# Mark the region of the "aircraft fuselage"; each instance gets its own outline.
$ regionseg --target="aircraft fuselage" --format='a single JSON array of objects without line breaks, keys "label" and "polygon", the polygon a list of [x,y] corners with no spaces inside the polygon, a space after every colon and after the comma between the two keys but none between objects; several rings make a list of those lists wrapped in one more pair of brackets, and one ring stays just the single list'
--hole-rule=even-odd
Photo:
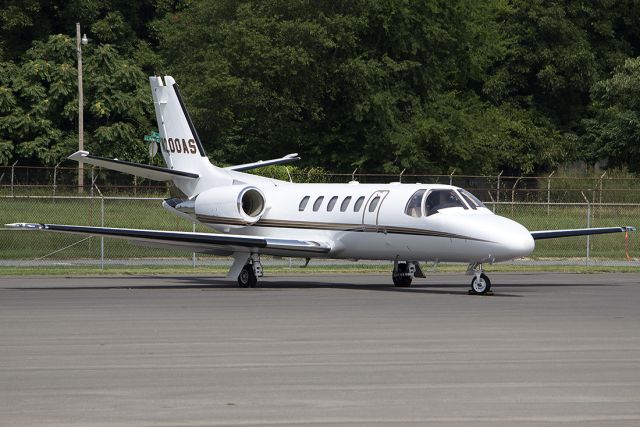
[{"label": "aircraft fuselage", "polygon": [[[295,184],[273,180],[270,186],[259,186],[266,199],[265,211],[254,224],[238,225],[235,219],[193,213],[192,217],[202,224],[221,232],[268,237],[305,239],[334,242],[331,251],[324,256],[331,258],[392,260],[406,259],[461,262],[486,262],[501,261],[529,255],[534,250],[534,241],[527,229],[515,221],[496,215],[484,206],[478,206],[463,198],[458,187],[435,184]],[[451,191],[459,195],[460,206],[445,207],[427,216],[424,199],[434,190]],[[409,199],[421,190],[425,190],[420,203],[422,212],[407,212]]]}]

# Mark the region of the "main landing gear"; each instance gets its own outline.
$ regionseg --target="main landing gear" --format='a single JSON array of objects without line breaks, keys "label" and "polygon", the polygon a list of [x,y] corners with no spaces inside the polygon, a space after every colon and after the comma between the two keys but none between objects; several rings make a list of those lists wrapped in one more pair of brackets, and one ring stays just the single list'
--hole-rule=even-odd
[{"label": "main landing gear", "polygon": [[472,274],[473,276],[471,283],[471,287],[468,294],[480,295],[484,295],[490,293],[491,286],[491,282],[485,273],[482,267],[482,263],[474,263],[470,264],[467,270],[467,274]]},{"label": "main landing gear", "polygon": [[257,287],[258,277],[263,277],[263,272],[262,267],[258,257],[251,256],[248,261],[243,267],[239,274],[237,279],[238,283],[241,288]]},{"label": "main landing gear", "polygon": [[425,276],[420,267],[418,262],[411,261],[401,262],[395,260],[392,275],[394,286],[399,287],[410,287],[411,284],[414,277],[419,277],[424,278]]}]

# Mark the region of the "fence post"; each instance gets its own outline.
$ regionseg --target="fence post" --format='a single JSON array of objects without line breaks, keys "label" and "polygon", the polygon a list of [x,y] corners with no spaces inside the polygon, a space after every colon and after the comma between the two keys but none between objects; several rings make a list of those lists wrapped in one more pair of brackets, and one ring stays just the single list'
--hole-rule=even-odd
[{"label": "fence post", "polygon": [[57,170],[61,162],[60,162],[54,167],[53,182],[53,195],[55,198],[57,186]]},{"label": "fence post", "polygon": [[351,177],[351,181],[355,181],[355,173],[357,172],[358,168],[357,166],[352,173]]},{"label": "fence post", "polygon": [[605,177],[607,173],[607,171],[605,171],[601,176],[599,182],[599,193],[600,191],[599,198],[599,203],[602,204],[602,200],[603,184],[603,180]]},{"label": "fence post", "polygon": [[[92,183],[91,187],[96,189],[101,199],[101,227],[104,227],[104,211],[105,213],[104,204],[104,197],[99,188],[95,184],[95,182],[92,178]],[[101,248],[101,255],[100,260],[101,270],[104,270],[104,236],[100,236]]]},{"label": "fence post", "polygon": [[[104,206],[104,197],[100,191],[101,201],[101,227],[104,227],[104,215],[105,211]],[[101,236],[101,270],[104,270],[104,236]]]},{"label": "fence post", "polygon": [[496,197],[496,202],[493,206],[493,211],[495,214],[497,205],[499,203],[500,199],[499,200],[500,188],[500,180],[504,170],[502,170],[498,176],[497,178]]},{"label": "fence post", "polygon": [[[599,190],[599,205],[597,209],[600,219],[602,216],[602,198],[603,184],[603,180],[605,177],[607,173],[607,171],[606,171],[600,176],[598,184]],[[594,195],[594,203],[595,201],[595,194]],[[595,193],[595,189],[594,192]]]},{"label": "fence post", "polygon": [[93,190],[95,183],[96,179],[94,171],[96,166],[92,166],[91,171],[91,182],[90,195],[93,199]]},{"label": "fence post", "polygon": [[15,196],[14,195],[14,168],[18,161],[15,161],[11,167],[11,197]]},{"label": "fence post", "polygon": [[[192,266],[195,270],[196,266],[196,252],[193,252],[192,255]],[[192,223],[192,230],[195,234],[196,228],[196,224],[194,223],[196,222]]]},{"label": "fence post", "polygon": [[519,177],[515,182],[512,188],[511,195],[511,215],[513,218],[514,214],[515,194],[515,189],[518,183],[522,178],[523,177]]},{"label": "fence post", "polygon": [[547,214],[549,217],[550,213],[550,197],[551,181],[551,177],[554,175],[555,171],[551,171],[553,172],[548,176],[547,195]]},{"label": "fence post", "polygon": [[[584,199],[587,204],[587,228],[591,228],[591,204],[590,202],[586,197],[583,191],[581,191],[581,193]],[[589,265],[590,261],[590,237],[591,236],[587,235],[586,252],[586,265]]]}]

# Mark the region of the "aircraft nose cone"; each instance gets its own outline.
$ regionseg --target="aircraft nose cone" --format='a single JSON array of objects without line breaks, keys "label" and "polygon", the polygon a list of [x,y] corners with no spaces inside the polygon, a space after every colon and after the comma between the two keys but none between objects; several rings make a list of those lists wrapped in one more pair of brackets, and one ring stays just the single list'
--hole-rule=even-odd
[{"label": "aircraft nose cone", "polygon": [[531,254],[535,247],[535,242],[529,231],[522,225],[516,222],[506,218],[501,218],[501,233],[502,237],[501,242],[506,250],[505,251],[506,258],[510,259],[527,256]]},{"label": "aircraft nose cone", "polygon": [[514,237],[513,241],[509,244],[509,250],[516,254],[516,257],[524,257],[530,255],[533,251],[535,247],[535,242],[529,231],[522,227],[522,231],[518,233],[518,235]]}]

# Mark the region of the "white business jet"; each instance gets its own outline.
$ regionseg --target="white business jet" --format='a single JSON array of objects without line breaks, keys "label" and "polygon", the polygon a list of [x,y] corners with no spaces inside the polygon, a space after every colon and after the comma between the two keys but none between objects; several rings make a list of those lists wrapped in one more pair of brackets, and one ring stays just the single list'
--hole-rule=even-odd
[{"label": "white business jet", "polygon": [[456,186],[425,184],[360,184],[356,181],[345,184],[298,184],[256,176],[241,171],[297,160],[297,153],[282,158],[223,168],[210,163],[173,78],[153,76],[150,80],[161,143],[160,148],[167,167],[158,167],[99,157],[84,151],[75,152],[70,159],[158,181],[171,180],[184,196],[165,200],[162,206],[182,218],[210,227],[220,233],[185,232],[31,223],[8,224],[9,227],[113,237],[152,246],[234,257],[227,278],[236,279],[241,287],[254,287],[262,273],[260,255],[313,258],[393,260],[392,280],[396,287],[409,287],[414,277],[424,277],[418,261],[468,263],[472,276],[471,293],[485,294],[492,284],[483,271],[483,264],[525,257],[533,252],[535,239],[622,232],[628,227],[597,228],[530,232],[517,222],[494,214],[473,194]]}]

